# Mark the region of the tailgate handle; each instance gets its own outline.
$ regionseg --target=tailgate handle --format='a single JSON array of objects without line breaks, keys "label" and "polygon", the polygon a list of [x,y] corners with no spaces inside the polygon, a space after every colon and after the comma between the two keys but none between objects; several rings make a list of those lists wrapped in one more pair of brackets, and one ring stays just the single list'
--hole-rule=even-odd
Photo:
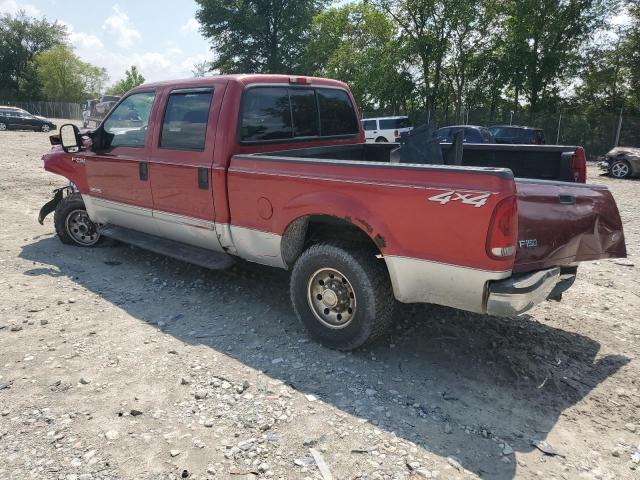
[{"label": "tailgate handle", "polygon": [[564,195],[560,194],[559,197],[559,202],[562,204],[567,204],[572,205],[576,203],[576,199],[575,196],[571,195]]}]

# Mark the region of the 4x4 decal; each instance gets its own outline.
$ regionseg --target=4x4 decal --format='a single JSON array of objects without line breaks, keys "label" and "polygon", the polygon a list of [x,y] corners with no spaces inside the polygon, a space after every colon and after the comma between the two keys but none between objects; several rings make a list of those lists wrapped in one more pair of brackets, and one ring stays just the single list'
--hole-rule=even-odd
[{"label": "4x4 decal", "polygon": [[491,193],[482,193],[478,194],[477,192],[470,193],[460,192],[455,190],[442,193],[428,198],[429,201],[440,203],[441,205],[445,205],[450,202],[455,201],[461,201],[463,204],[472,205],[477,208],[481,207],[485,205]]}]

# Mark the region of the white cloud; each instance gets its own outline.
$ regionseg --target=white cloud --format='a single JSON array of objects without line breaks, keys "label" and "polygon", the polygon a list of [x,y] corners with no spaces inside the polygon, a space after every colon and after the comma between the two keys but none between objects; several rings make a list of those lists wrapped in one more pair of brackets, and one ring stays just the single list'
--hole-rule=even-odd
[{"label": "white cloud", "polygon": [[193,33],[197,32],[199,28],[199,24],[197,20],[193,17],[192,17],[186,21],[180,28],[180,31],[183,32],[189,33]]},{"label": "white cloud", "polygon": [[20,10],[24,10],[27,15],[32,16],[39,16],[40,12],[38,8],[31,4],[23,3],[19,4],[14,0],[0,0],[0,14],[17,14]]},{"label": "white cloud", "polygon": [[116,37],[116,45],[122,48],[127,49],[131,48],[135,43],[137,41],[141,40],[142,36],[136,29],[132,27],[131,22],[128,15],[117,4],[113,6],[114,13],[106,19],[102,27],[108,33]]},{"label": "white cloud", "polygon": [[104,48],[104,44],[97,36],[83,32],[76,32],[74,26],[62,20],[58,20],[58,22],[66,27],[70,45],[75,49],[81,50],[86,49],[100,49]]}]

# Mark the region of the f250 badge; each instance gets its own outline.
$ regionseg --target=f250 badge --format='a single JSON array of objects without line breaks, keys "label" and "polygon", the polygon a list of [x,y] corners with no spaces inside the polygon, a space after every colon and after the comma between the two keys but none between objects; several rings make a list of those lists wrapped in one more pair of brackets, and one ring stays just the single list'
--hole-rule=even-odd
[{"label": "f250 badge", "polygon": [[477,192],[472,193],[468,193],[456,191],[449,191],[428,198],[429,201],[440,203],[441,205],[445,205],[450,202],[455,201],[459,201],[467,205],[472,205],[477,208],[481,207],[485,205],[491,193],[482,193],[478,194]]},{"label": "f250 badge", "polygon": [[523,240],[519,240],[518,244],[520,248],[534,248],[538,246],[538,242],[537,239],[527,239]]}]

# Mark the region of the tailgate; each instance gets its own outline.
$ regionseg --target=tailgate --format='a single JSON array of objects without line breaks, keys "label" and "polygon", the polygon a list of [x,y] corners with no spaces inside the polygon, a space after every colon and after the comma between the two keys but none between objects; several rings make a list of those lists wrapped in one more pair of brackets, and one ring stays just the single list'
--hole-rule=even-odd
[{"label": "tailgate", "polygon": [[626,250],[621,220],[616,204],[608,188],[604,186],[539,180],[516,179],[518,202],[518,243],[514,268],[517,273],[591,260],[626,257]]}]

